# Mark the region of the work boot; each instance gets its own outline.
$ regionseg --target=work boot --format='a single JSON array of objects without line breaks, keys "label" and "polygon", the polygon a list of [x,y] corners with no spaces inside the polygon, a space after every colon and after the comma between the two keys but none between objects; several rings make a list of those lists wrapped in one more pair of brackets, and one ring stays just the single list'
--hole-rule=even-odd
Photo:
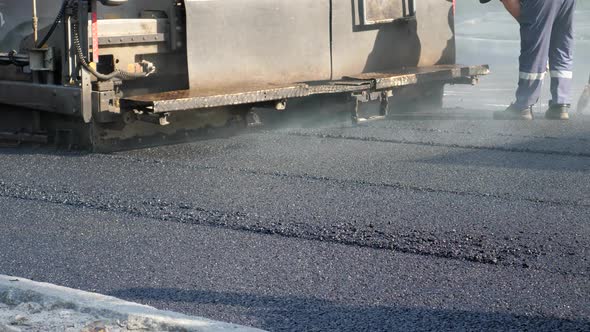
[{"label": "work boot", "polygon": [[549,107],[545,114],[545,118],[551,120],[569,120],[569,113],[570,105],[568,104],[554,104]]},{"label": "work boot", "polygon": [[496,120],[533,120],[532,106],[523,109],[516,107],[512,103],[506,110],[502,111],[498,111],[494,112],[493,117]]}]

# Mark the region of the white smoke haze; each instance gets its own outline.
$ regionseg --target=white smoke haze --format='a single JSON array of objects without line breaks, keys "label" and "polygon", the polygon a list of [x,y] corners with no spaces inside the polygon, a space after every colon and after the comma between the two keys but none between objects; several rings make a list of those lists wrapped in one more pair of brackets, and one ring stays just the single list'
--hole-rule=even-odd
[{"label": "white smoke haze", "polygon": [[[464,131],[465,120],[482,119],[490,119],[493,111],[505,109],[513,100],[518,80],[518,59],[520,51],[520,39],[518,23],[509,15],[499,1],[493,1],[483,6],[476,0],[462,0],[457,2],[456,22],[457,63],[465,65],[489,64],[492,72],[489,76],[482,77],[477,86],[461,85],[448,85],[445,90],[444,103],[445,110],[434,109],[427,112],[399,115],[395,112],[403,111],[393,105],[392,118],[402,120],[419,120],[423,129],[430,125],[429,130],[434,128],[443,131],[447,130],[457,132]],[[350,124],[346,106],[330,107],[326,104],[316,105],[306,104],[305,107],[297,106],[288,107],[289,116],[281,117],[280,126],[292,128],[303,128],[311,126],[342,126],[346,129]],[[590,1],[579,1],[575,19],[576,37],[576,47],[574,89],[573,96],[574,108],[590,76]],[[535,109],[538,114],[544,112],[548,106],[548,102],[551,97],[549,91],[549,79],[546,79],[542,96]],[[330,110],[341,112],[338,116],[332,115],[325,117],[309,118],[319,110],[329,114]],[[376,104],[372,112],[376,112]],[[487,125],[480,123],[479,127]],[[446,119],[452,121],[440,121]],[[496,125],[490,122],[490,126]]]}]

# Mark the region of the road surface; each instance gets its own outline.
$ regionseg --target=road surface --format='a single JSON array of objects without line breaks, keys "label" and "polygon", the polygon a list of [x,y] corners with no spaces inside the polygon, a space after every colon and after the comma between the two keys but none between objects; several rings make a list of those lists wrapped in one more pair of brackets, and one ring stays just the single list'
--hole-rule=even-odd
[{"label": "road surface", "polygon": [[[538,119],[533,122],[495,122],[490,112],[508,105],[515,83],[511,74],[515,71],[514,41],[486,33],[485,26],[473,37],[475,7],[458,22],[461,62],[490,63],[495,72],[478,87],[449,87],[446,92],[446,110],[412,115],[394,115],[391,119],[358,127],[338,121],[309,128],[292,124],[283,127],[252,130],[233,137],[113,154],[69,153],[30,148],[0,149],[0,272],[111,295],[165,309],[277,331],[441,331],[474,330],[590,331],[590,117],[579,116],[567,123]],[[513,27],[495,7],[476,19]],[[481,39],[496,40],[497,48],[475,59]],[[580,54],[590,51],[581,39]],[[579,71],[587,70],[588,63],[580,62]],[[580,89],[584,79],[578,78],[575,87]],[[582,8],[578,17],[589,16]]]}]

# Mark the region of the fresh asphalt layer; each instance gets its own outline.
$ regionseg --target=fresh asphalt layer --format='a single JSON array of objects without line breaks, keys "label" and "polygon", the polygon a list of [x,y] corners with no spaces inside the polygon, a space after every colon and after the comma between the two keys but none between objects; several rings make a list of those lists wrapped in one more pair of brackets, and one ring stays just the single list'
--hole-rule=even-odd
[{"label": "fresh asphalt layer", "polygon": [[[590,116],[577,116],[568,123],[544,121],[540,112],[534,122],[494,122],[490,111],[505,108],[513,97],[518,57],[518,27],[496,2],[485,6],[465,1],[457,7],[458,61],[466,64],[490,63],[493,73],[477,87],[450,86],[445,90],[445,111],[406,115],[395,114],[389,120],[356,127],[342,121],[309,128],[293,121],[282,128],[264,128],[225,138],[112,154],[65,153],[41,149],[0,149],[0,274],[13,275],[111,295],[165,309],[277,331],[452,331],[463,330],[590,331]],[[590,54],[590,5],[580,1],[577,14],[577,59],[587,59]],[[575,89],[580,92],[590,70],[590,62],[581,60],[576,62]]]},{"label": "fresh asphalt layer", "polygon": [[446,110],[434,113],[401,116],[357,128],[343,122],[315,128],[262,129],[227,138],[111,154],[60,153],[41,149],[0,149],[0,210],[2,214],[0,238],[0,272],[116,296],[170,310],[272,330],[392,331],[419,330],[590,330],[590,118],[580,116],[568,123],[540,120],[530,123],[492,121],[489,113]]}]

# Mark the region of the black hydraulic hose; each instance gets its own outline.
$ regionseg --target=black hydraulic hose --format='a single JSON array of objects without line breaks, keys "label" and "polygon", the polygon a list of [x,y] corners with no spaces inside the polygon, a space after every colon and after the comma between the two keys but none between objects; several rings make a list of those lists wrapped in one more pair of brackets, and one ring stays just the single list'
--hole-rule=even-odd
[{"label": "black hydraulic hose", "polygon": [[63,19],[69,0],[64,0],[61,7],[59,12],[49,30],[42,40],[35,45],[37,48],[41,48],[49,39],[59,24],[59,22]]},{"label": "black hydraulic hose", "polygon": [[88,64],[81,46],[79,31],[79,19],[77,16],[77,2],[78,1],[74,0],[75,2],[73,11],[75,16],[72,26],[73,42],[74,47],[80,63],[83,67],[99,80],[104,81],[110,80],[114,78],[119,78],[123,80],[129,80],[146,77],[155,72],[155,68],[150,63],[151,69],[147,72],[136,73],[128,72],[116,69],[112,73],[108,74],[103,74],[98,72],[98,71]]}]

